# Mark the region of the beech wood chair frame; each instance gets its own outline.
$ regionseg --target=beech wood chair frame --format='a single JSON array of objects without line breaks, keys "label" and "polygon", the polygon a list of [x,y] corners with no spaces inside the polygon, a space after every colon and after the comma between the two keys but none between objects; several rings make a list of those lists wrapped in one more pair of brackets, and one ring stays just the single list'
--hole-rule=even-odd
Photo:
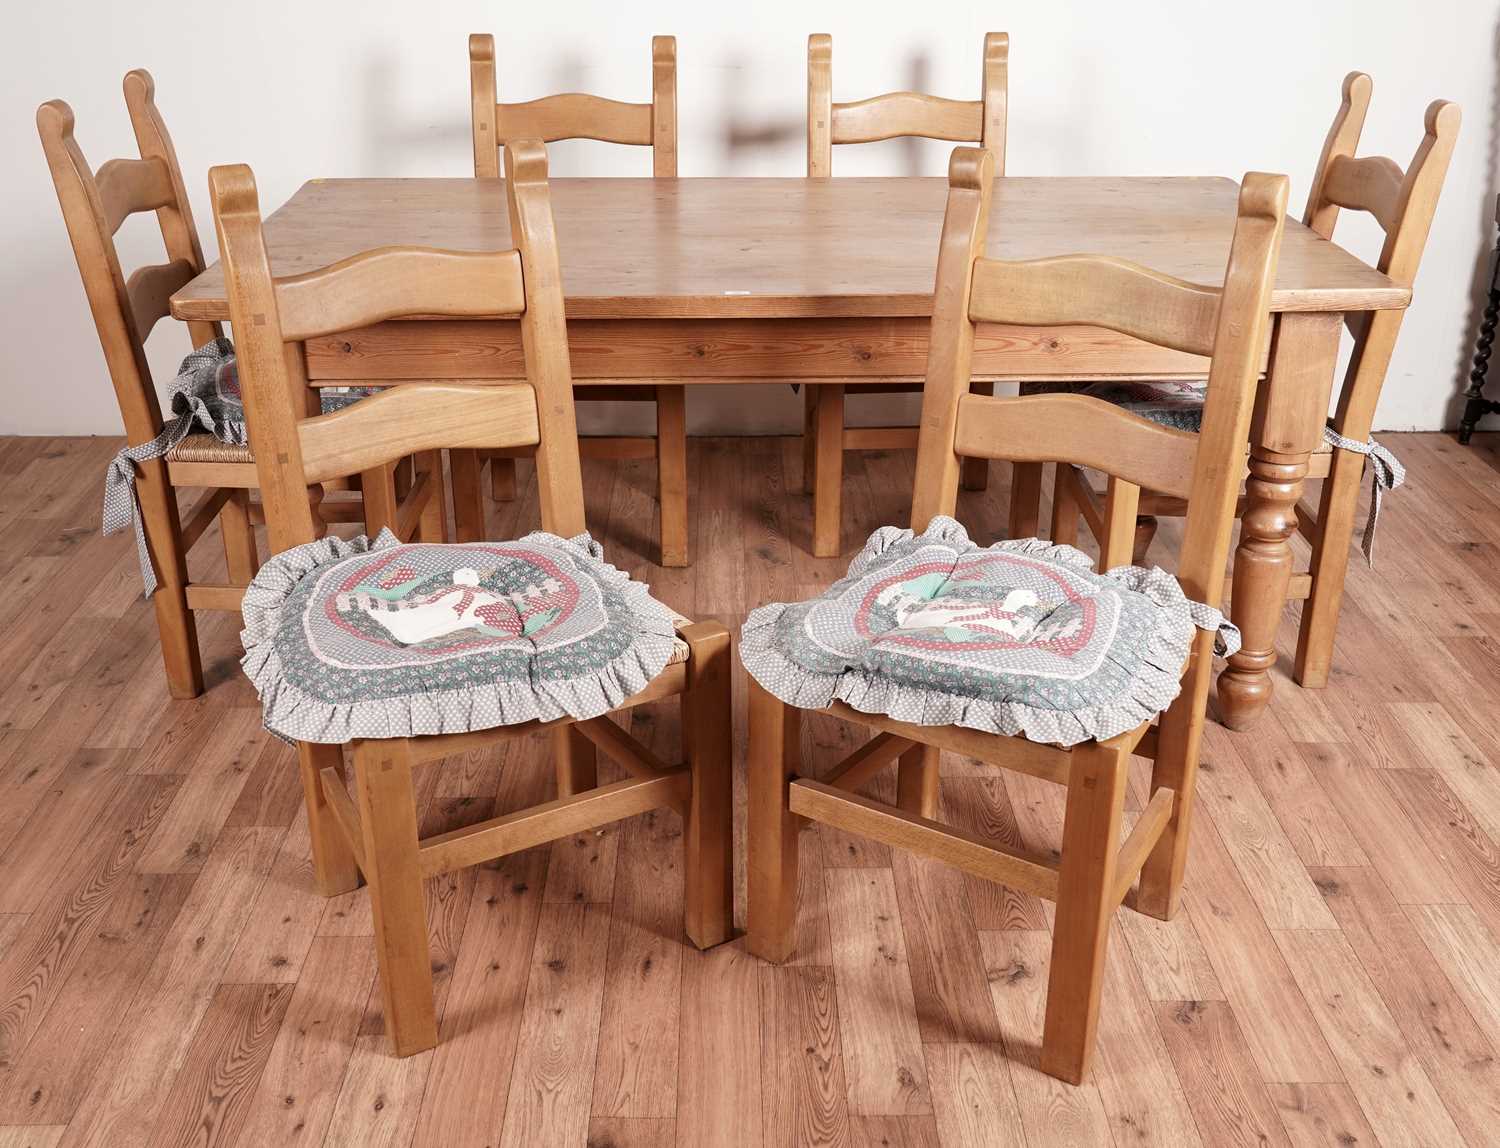
[{"label": "beech wood chair frame", "polygon": [[[37,108],[37,125],[130,445],[149,443],[163,431],[163,417],[143,344],[158,322],[169,315],[170,296],[204,270],[205,261],[172,140],[154,100],[154,81],[147,71],[136,68],[123,77],[124,96],[140,157],[111,159],[94,172],[74,137],[75,117],[67,102],[52,99]],[[159,583],[153,598],[169,692],[175,698],[192,698],[203,692],[203,674],[195,620],[196,610],[239,611],[244,589],[259,568],[255,528],[261,509],[249,499],[259,480],[248,449],[218,443],[205,434],[213,449],[186,452],[181,445],[166,457],[136,463],[136,492],[149,555]],[[113,238],[127,217],[154,211],[169,262],[138,267],[127,279]],[[376,524],[410,532],[433,487],[425,474],[418,476],[405,506],[345,500],[328,504],[327,513],[342,520],[358,520],[368,512]],[[226,562],[228,583],[190,582],[186,555],[218,519]],[[194,348],[223,336],[219,322],[187,321]],[[204,488],[184,517],[178,507],[179,489]]]},{"label": "beech wood chair frame", "polygon": [[[1439,99],[1425,110],[1424,135],[1405,171],[1384,155],[1354,158],[1373,91],[1369,75],[1352,71],[1343,82],[1342,103],[1329,129],[1301,222],[1330,240],[1341,209],[1370,213],[1386,236],[1376,267],[1404,288],[1413,286],[1457,136],[1461,115],[1458,105]],[[1313,547],[1310,568],[1292,575],[1288,598],[1308,601],[1301,615],[1293,678],[1305,688],[1322,688],[1328,680],[1366,456],[1341,447],[1331,447],[1311,455],[1307,477],[1324,479],[1317,509],[1305,498],[1295,506],[1296,528]],[[1101,569],[1142,560],[1156,531],[1157,517],[1182,515],[1182,501],[1155,490],[1140,491],[1138,497],[1111,479],[1100,494],[1080,467],[1058,466],[1055,475],[1052,538],[1074,543],[1081,519],[1100,545]],[[1405,309],[1345,315],[1354,345],[1330,424],[1339,435],[1360,443],[1367,441]],[[1039,495],[1040,473],[1022,484],[1033,502]]]},{"label": "beech wood chair frame", "polygon": [[[586,530],[560,272],[541,142],[519,141],[507,145],[507,201],[516,250],[472,254],[411,247],[373,250],[313,272],[276,282],[270,275],[254,178],[245,166],[213,168],[209,176],[232,315],[240,340],[240,379],[256,440],[270,446],[257,456],[272,548],[279,551],[314,540],[324,529],[305,491],[323,476],[348,467],[364,471],[390,457],[431,451],[535,448],[543,526],[566,537]],[[620,708],[677,694],[683,707],[685,765],[670,766],[607,719],[541,721],[468,733],[351,742],[355,794],[348,793],[341,745],[298,743],[317,883],[325,896],[353,890],[362,877],[369,884],[387,1033],[398,1057],[434,1046],[437,1036],[422,883],[426,877],[512,853],[655,808],[676,808],[684,818],[687,937],[702,948],[728,939],[732,920],[729,634],[718,623],[682,623],[678,630],[691,652]],[[405,314],[449,316],[517,315],[524,348],[526,382],[405,384],[332,414],[315,416],[302,403],[307,387],[298,367],[301,340]],[[558,779],[558,799],[423,840],[418,837],[412,770],[422,763],[540,731],[551,733]],[[596,746],[633,775],[628,780],[597,786]]]},{"label": "beech wood chair frame", "polygon": [[[959,148],[950,165],[950,190],[937,267],[936,296],[918,451],[911,527],[920,532],[935,515],[954,514],[962,458],[1061,460],[1106,470],[1128,484],[1149,482],[1184,499],[1189,509],[1178,577],[1187,596],[1212,604],[1219,600],[1269,310],[1287,195],[1286,177],[1249,173],[1241,189],[1237,224],[1223,290],[1194,286],[1107,256],[1072,256],[1019,263],[982,258],[995,161],[985,150]],[[799,714],[751,680],[749,791],[749,949],[772,962],[790,957],[795,933],[798,823],[807,817],[945,861],[969,872],[1057,901],[1057,913],[1041,1057],[1042,1070],[1074,1084],[1086,1077],[1091,1059],[1110,920],[1121,902],[1165,920],[1176,911],[1182,885],[1214,636],[1200,631],[1184,666],[1181,693],[1163,715],[1119,736],[1066,749],[954,727],[916,726],[835,703],[823,712],[875,731],[875,737],[815,781],[806,776],[800,761]],[[970,394],[970,367],[977,322],[1096,325],[1211,358],[1211,385],[1201,435],[1164,428],[1098,399],[1068,393],[1001,398]],[[939,754],[945,749],[1067,786],[1060,862],[936,822]],[[1122,834],[1123,801],[1131,755],[1153,758],[1152,796],[1128,837]],[[890,762],[898,762],[898,805],[891,807],[852,792]]]},{"label": "beech wood chair frame", "polygon": [[[985,36],[980,100],[960,101],[909,91],[891,92],[855,102],[833,102],[831,73],[832,37],[826,33],[809,35],[807,75],[807,177],[830,178],[833,146],[911,137],[978,143],[993,156],[997,175],[1005,175],[1009,35],[993,31]],[[918,443],[916,426],[845,426],[845,397],[870,393],[918,393],[922,382],[905,379],[824,384],[804,381],[803,488],[814,496],[813,554],[827,558],[841,553],[842,456],[845,451],[911,449]],[[964,487],[978,491],[987,485],[988,460],[970,459],[964,464]],[[973,381],[973,393],[992,394],[993,378]]]},{"label": "beech wood chair frame", "polygon": [[[536,137],[546,143],[567,139],[589,139],[651,148],[654,177],[677,177],[677,127],[676,40],[670,36],[652,37],[652,98],[649,104],[626,103],[582,93],[559,94],[523,103],[498,104],[494,37],[488,34],[473,34],[469,44],[475,177],[499,177],[499,151],[509,141]],[[575,400],[656,403],[656,436],[586,436],[579,440],[584,457],[657,459],[661,566],[678,567],[688,565],[685,386],[664,384],[614,385],[598,383],[575,385]],[[460,540],[475,534],[466,525],[471,518],[483,525],[478,476],[468,457],[454,460],[455,506],[462,497],[464,509],[456,512]],[[503,501],[515,497],[515,463],[512,457],[490,455],[492,497]]]}]

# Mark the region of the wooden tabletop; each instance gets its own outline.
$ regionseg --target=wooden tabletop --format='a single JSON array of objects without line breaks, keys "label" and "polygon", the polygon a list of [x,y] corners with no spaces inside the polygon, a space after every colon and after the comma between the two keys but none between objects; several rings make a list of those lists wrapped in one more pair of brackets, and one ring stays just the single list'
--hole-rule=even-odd
[{"label": "wooden tabletop", "polygon": [[[569,316],[594,318],[825,317],[928,315],[947,184],[939,177],[809,179],[798,178],[556,179],[552,190]],[[1226,178],[1006,178],[996,181],[988,254],[1016,260],[1087,251],[1127,258],[1194,283],[1221,284],[1235,215],[1237,183]],[[279,276],[301,273],[372,247],[407,243],[462,250],[494,250],[511,246],[501,181],[466,179],[317,179],[306,184],[266,222],[272,271]],[[1405,307],[1411,294],[1341,248],[1288,221],[1272,303],[1277,311],[1350,311]],[[216,264],[172,297],[172,314],[181,319],[227,319],[221,270]]]}]

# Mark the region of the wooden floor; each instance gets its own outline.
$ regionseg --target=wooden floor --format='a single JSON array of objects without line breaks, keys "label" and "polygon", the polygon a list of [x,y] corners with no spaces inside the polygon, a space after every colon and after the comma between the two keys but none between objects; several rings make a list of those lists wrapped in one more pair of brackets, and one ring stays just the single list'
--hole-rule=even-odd
[{"label": "wooden floor", "polygon": [[[701,955],[680,940],[680,821],[662,812],[432,882],[428,899],[442,1041],[436,1050],[399,1062],[385,1051],[367,906],[361,893],[324,901],[313,890],[292,754],[260,730],[255,696],[238,673],[238,617],[210,615],[203,629],[211,687],[197,702],[168,701],[130,538],[97,535],[100,482],[113,440],[0,439],[0,1105],[0,1147],[226,1145],[654,1146],[659,1145],[1419,1145],[1500,1145],[1500,435],[1478,436],[1467,450],[1438,435],[1388,436],[1410,480],[1386,505],[1375,572],[1355,561],[1333,684],[1304,694],[1278,673],[1278,698],[1258,729],[1238,736],[1210,724],[1184,912],[1168,925],[1121,911],[1111,945],[1096,1070],[1086,1086],[1068,1089],[1034,1070],[1049,952],[1050,906],[818,826],[801,839],[803,899],[796,961],[776,969],[746,955],[741,941]],[[810,513],[791,440],[693,441],[693,568],[655,569],[652,463],[586,463],[588,516],[610,555],[682,612],[739,626],[749,606],[815,593],[843,568],[807,555]],[[424,831],[451,828],[547,796],[552,781],[540,740],[432,764],[419,777]],[[949,757],[942,785],[945,817],[983,833],[1048,849],[1060,832],[1060,791]],[[850,458],[845,544],[906,515],[913,457],[892,452]],[[965,496],[960,515],[983,541],[1001,532],[1008,468],[998,465],[990,492]],[[633,731],[664,754],[676,752],[676,716],[664,705],[634,712]],[[851,743],[836,723],[810,721],[811,762],[828,763]],[[532,497],[494,511],[493,537],[510,536],[535,520]],[[742,673],[735,744],[744,769]]]}]

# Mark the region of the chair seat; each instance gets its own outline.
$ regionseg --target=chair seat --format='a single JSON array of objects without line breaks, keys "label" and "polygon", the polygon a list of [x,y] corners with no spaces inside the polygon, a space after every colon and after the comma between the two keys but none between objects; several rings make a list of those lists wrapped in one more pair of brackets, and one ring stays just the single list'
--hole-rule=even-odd
[{"label": "chair seat", "polygon": [[[212,433],[199,432],[186,435],[167,455],[169,461],[189,463],[230,463],[249,464],[255,461],[250,445],[225,441]],[[378,387],[340,387],[319,389],[320,409],[325,414],[340,410],[378,391]],[[231,355],[219,368],[215,385],[224,388],[224,393],[232,394],[234,402],[238,403],[238,388],[234,360]],[[242,424],[242,417],[233,409],[233,421]],[[235,437],[242,437],[244,432],[240,429]]]},{"label": "chair seat", "polygon": [[227,443],[208,433],[196,433],[188,435],[168,453],[167,458],[173,462],[250,464],[255,461],[249,445]]},{"label": "chair seat", "polygon": [[1238,648],[1238,634],[1215,609],[1188,600],[1174,577],[1164,571],[1125,567],[1097,575],[1088,556],[1072,547],[1034,539],[1003,541],[981,549],[952,518],[938,517],[921,535],[889,526],[875,532],[844,578],[812,601],[763,606],[748,617],[740,642],[741,661],[761,686],[788,705],[821,710],[837,699],[858,710],[921,725],[954,725],[1066,746],[1125,733],[1165,709],[1176,695],[1197,627],[1219,630],[1224,653]]},{"label": "chair seat", "polygon": [[267,729],[289,739],[323,743],[462,732],[568,717],[583,720],[605,714],[642,689],[668,665],[688,659],[687,645],[675,634],[672,612],[649,596],[648,588],[602,560],[602,548],[585,534],[569,540],[539,531],[516,541],[463,544],[402,543],[386,530],[376,540],[325,538],[276,555],[261,569],[244,595],[244,669],[260,693]]}]

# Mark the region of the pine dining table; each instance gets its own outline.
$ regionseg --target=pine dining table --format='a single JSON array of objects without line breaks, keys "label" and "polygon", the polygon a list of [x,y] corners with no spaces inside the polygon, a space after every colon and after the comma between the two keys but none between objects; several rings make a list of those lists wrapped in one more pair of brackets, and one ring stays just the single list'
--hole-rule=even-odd
[{"label": "pine dining table", "polygon": [[[594,385],[637,386],[656,382],[722,385],[808,380],[835,387],[924,376],[937,249],[947,186],[942,178],[559,178],[552,182],[574,378]],[[1310,457],[1322,440],[1343,324],[1363,312],[1408,306],[1410,292],[1303,225],[1287,221],[1272,304],[1274,322],[1249,445],[1246,499],[1233,567],[1232,616],[1244,639],[1216,683],[1222,718],[1235,729],[1251,726],[1271,701],[1276,632],[1294,575],[1291,539]],[[1005,177],[997,179],[987,246],[989,256],[1025,260],[1085,251],[1123,257],[1192,283],[1218,286],[1223,281],[1239,186],[1232,179],[1188,177]],[[273,275],[292,276],[377,246],[408,243],[463,251],[512,247],[500,180],[455,179],[320,179],[307,182],[264,225]],[[305,375],[310,386],[391,385],[422,379],[508,380],[525,376],[516,321],[402,318],[305,344]],[[1207,360],[1094,327],[981,326],[973,355],[979,381],[1203,377]],[[221,269],[216,263],[172,296],[172,314],[182,320],[227,320],[228,308]],[[839,538],[837,487],[814,508],[823,535]]]}]

